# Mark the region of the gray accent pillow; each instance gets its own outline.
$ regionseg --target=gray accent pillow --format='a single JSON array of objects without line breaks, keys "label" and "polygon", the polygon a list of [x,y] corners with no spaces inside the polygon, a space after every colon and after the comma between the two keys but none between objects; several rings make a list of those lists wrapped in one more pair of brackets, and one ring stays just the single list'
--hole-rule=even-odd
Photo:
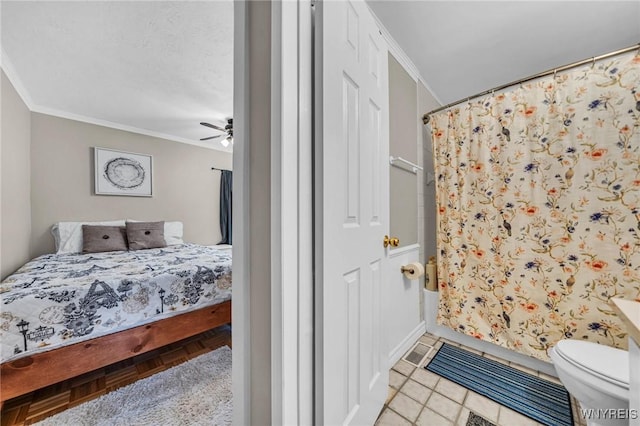
[{"label": "gray accent pillow", "polygon": [[166,247],[167,245],[164,236],[164,221],[160,221],[158,222],[126,222],[126,232],[129,246],[129,250],[134,250],[156,248]]},{"label": "gray accent pillow", "polygon": [[114,251],[127,251],[128,249],[126,231],[124,227],[116,226],[104,226],[82,225],[82,238],[83,240],[82,253],[92,253]]}]

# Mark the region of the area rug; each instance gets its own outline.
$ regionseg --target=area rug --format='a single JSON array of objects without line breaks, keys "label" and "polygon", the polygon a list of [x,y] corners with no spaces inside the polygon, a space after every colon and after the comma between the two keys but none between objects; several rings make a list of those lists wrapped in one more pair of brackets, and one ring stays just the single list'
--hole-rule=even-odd
[{"label": "area rug", "polygon": [[569,395],[563,386],[520,371],[511,367],[445,343],[439,350],[432,360],[425,368],[437,374],[491,399],[543,424],[551,426],[572,426],[573,422]]},{"label": "area rug", "polygon": [[36,425],[45,426],[72,425],[76,426],[153,425],[231,425],[232,416],[231,367],[232,352],[229,347],[225,346],[107,394],[97,399],[87,402],[41,421]]}]

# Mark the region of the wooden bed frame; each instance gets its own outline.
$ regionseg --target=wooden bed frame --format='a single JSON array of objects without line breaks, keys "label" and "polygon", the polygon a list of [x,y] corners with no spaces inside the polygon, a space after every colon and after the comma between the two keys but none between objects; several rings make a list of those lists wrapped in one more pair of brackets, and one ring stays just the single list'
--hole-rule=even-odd
[{"label": "wooden bed frame", "polygon": [[216,304],[133,328],[67,346],[1,363],[0,380],[0,407],[5,401],[36,390],[144,353],[231,322],[231,300]]}]

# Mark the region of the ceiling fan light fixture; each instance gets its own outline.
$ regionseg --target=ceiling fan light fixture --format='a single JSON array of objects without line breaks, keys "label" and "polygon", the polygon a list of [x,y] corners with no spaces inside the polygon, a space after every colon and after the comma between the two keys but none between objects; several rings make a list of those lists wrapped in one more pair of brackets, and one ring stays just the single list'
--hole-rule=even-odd
[{"label": "ceiling fan light fixture", "polygon": [[200,122],[200,124],[206,127],[210,128],[226,133],[226,138],[225,134],[214,136],[209,137],[200,139],[201,141],[220,138],[224,137],[224,139],[220,139],[221,145],[225,148],[234,143],[233,136],[233,118],[227,119],[227,123],[224,128],[205,122]]}]

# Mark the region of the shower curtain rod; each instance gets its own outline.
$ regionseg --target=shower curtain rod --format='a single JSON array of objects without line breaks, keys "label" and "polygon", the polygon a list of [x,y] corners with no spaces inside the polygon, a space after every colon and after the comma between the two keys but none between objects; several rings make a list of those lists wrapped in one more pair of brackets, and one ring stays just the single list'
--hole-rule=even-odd
[{"label": "shower curtain rod", "polygon": [[555,68],[506,84],[482,92],[469,97],[464,98],[433,110],[423,115],[423,122],[425,125],[429,123],[430,115],[447,109],[463,102],[483,96],[503,89],[539,78],[550,75],[573,68],[590,63],[595,63],[597,61],[622,54],[638,49],[640,51],[640,43],[635,44],[635,45],[602,55],[583,60],[559,67]]}]

